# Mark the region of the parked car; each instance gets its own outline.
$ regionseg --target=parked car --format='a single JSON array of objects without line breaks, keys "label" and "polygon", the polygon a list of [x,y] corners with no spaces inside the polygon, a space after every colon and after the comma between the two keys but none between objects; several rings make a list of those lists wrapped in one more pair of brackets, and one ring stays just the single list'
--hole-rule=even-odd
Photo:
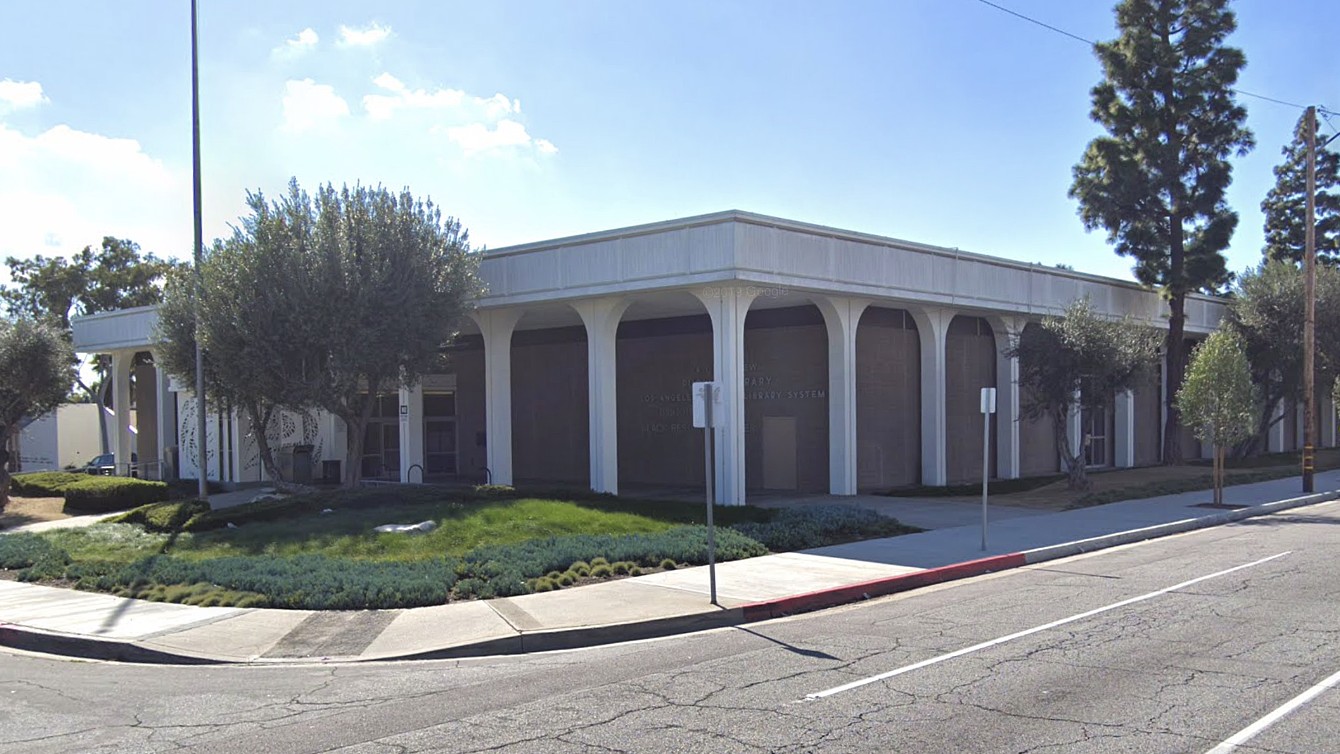
[{"label": "parked car", "polygon": [[[96,456],[89,463],[79,470],[86,474],[111,476],[116,475],[115,455],[110,453]],[[138,459],[136,453],[131,453],[131,476],[137,476],[137,469]]]}]

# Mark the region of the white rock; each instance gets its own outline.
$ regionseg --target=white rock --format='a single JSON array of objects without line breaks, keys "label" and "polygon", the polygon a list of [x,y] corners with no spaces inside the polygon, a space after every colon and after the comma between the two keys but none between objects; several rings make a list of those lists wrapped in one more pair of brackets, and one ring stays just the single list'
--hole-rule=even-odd
[{"label": "white rock", "polygon": [[430,532],[437,528],[436,522],[428,520],[415,524],[388,524],[375,527],[374,531],[381,533],[405,533]]},{"label": "white rock", "polygon": [[329,508],[325,508],[320,512],[322,515],[334,513],[333,509]]}]

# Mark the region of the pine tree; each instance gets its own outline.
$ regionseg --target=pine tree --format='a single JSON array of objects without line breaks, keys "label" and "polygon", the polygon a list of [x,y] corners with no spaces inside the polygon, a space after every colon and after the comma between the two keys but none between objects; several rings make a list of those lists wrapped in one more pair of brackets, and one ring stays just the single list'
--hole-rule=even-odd
[{"label": "pine tree", "polygon": [[[1261,205],[1265,218],[1265,246],[1263,253],[1269,259],[1291,261],[1300,265],[1303,259],[1305,240],[1306,175],[1307,161],[1305,114],[1298,122],[1292,142],[1283,148],[1284,161],[1275,167],[1276,184],[1268,193]],[[1315,245],[1318,262],[1333,266],[1340,265],[1340,153],[1319,148],[1316,155]]]},{"label": "pine tree", "polygon": [[1135,259],[1134,274],[1143,285],[1159,288],[1170,303],[1170,315],[1166,346],[1168,389],[1163,462],[1181,462],[1176,394],[1186,370],[1185,301],[1191,291],[1219,289],[1230,280],[1223,254],[1239,221],[1224,199],[1232,175],[1228,157],[1245,155],[1255,143],[1245,124],[1246,112],[1236,101],[1232,89],[1245,62],[1244,53],[1223,43],[1237,23],[1225,0],[1123,0],[1116,9],[1119,38],[1094,47],[1106,75],[1092,90],[1092,116],[1109,134],[1093,139],[1075,170],[1070,196],[1080,201],[1079,214],[1087,229],[1105,228],[1117,254]]}]

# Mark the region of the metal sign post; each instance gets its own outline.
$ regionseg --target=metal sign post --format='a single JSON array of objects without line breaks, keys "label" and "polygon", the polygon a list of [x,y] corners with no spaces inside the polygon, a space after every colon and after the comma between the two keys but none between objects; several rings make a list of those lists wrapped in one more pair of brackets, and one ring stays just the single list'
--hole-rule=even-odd
[{"label": "metal sign post", "polygon": [[990,450],[990,417],[996,410],[996,388],[981,388],[981,411],[984,417],[983,426],[983,454],[982,477],[982,515],[981,548],[984,552],[987,548],[988,510],[988,489]]},{"label": "metal sign post", "polygon": [[717,406],[721,399],[720,386],[714,382],[694,382],[693,387],[693,427],[704,429],[706,495],[706,517],[710,598],[711,605],[718,605],[715,566],[714,503],[714,457],[713,448],[714,430],[717,425]]}]

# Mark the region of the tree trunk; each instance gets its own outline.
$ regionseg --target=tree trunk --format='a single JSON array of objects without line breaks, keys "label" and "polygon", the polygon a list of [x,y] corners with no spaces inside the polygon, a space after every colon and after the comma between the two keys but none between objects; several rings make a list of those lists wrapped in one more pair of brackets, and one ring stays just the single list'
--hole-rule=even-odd
[{"label": "tree trunk", "polygon": [[11,439],[19,434],[20,430],[17,424],[0,424],[0,513],[6,508],[9,501],[9,495],[11,484],[10,464],[11,456],[9,450]]},{"label": "tree trunk", "polygon": [[359,412],[347,411],[339,415],[346,423],[346,465],[344,487],[357,487],[362,477],[361,467],[366,427],[377,400],[377,393],[372,391]]},{"label": "tree trunk", "polygon": [[[1177,395],[1181,388],[1185,371],[1185,347],[1184,336],[1185,314],[1185,292],[1174,292],[1170,305],[1171,312],[1166,350],[1167,366],[1167,381],[1164,387],[1166,411],[1166,420],[1164,430],[1163,463],[1167,465],[1179,465],[1183,463],[1180,432],[1181,424],[1176,402]],[[1181,254],[1177,253],[1173,258],[1180,267]],[[1176,245],[1180,251],[1180,233],[1178,231]],[[1180,222],[1176,227],[1180,231]]]},{"label": "tree trunk", "polygon": [[1224,447],[1215,444],[1213,454],[1213,504],[1217,506],[1222,505],[1223,499],[1222,493],[1223,485]]},{"label": "tree trunk", "polygon": [[272,406],[262,411],[257,404],[248,403],[244,408],[244,412],[256,435],[258,452],[263,467],[268,477],[274,482],[276,486],[283,489],[287,484],[280,471],[269,443],[268,430],[275,408]]},{"label": "tree trunk", "polygon": [[1053,411],[1052,415],[1057,452],[1063,463],[1068,479],[1068,489],[1075,491],[1087,491],[1090,486],[1081,454],[1077,455],[1072,452],[1070,440],[1067,430],[1068,424],[1068,411]]},{"label": "tree trunk", "polygon": [[8,445],[10,432],[0,432],[0,513],[6,508],[9,500],[9,492],[11,484],[11,477],[9,469],[9,460]]}]

